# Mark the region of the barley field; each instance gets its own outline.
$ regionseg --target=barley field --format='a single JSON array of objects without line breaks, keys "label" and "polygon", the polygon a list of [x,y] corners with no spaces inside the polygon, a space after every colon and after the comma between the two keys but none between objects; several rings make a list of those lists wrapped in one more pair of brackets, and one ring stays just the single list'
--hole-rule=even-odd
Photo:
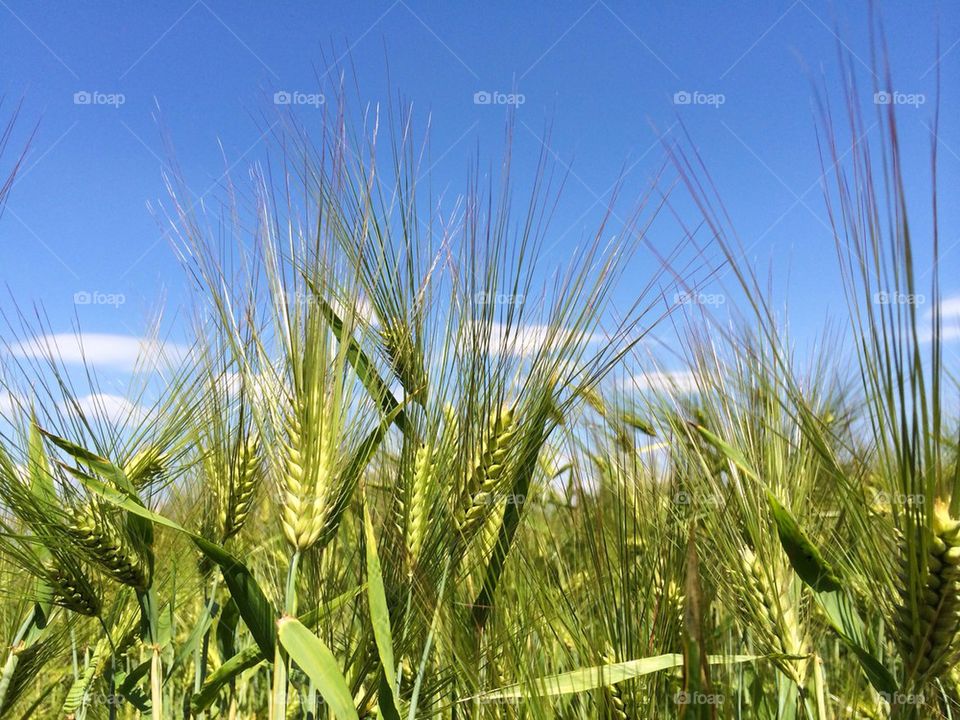
[{"label": "barley field", "polygon": [[[960,716],[960,502],[956,379],[943,346],[956,329],[943,315],[940,278],[954,274],[957,260],[941,253],[938,204],[954,202],[954,188],[937,188],[938,149],[901,143],[896,103],[862,105],[877,89],[849,83],[841,106],[815,100],[818,147],[834,253],[822,261],[840,269],[847,312],[811,351],[796,347],[760,269],[748,261],[718,186],[691,137],[662,143],[663,171],[634,205],[620,199],[559,268],[544,261],[564,178],[545,150],[515,181],[515,121],[506,119],[507,148],[488,174],[470,169],[451,213],[423,173],[423,143],[409,130],[407,109],[352,111],[347,96],[328,98],[323,123],[307,127],[289,118],[271,133],[273,166],[237,170],[219,207],[192,205],[183,179],[171,172],[167,208],[175,253],[191,292],[187,351],[170,352],[161,333],[143,351],[127,394],[136,412],[100,415],[55,345],[33,355],[15,351],[47,327],[43,312],[19,305],[5,312],[0,486],[0,718],[406,719],[953,718]],[[743,295],[733,320],[717,322],[683,302],[701,289],[693,273],[665,257],[638,280],[631,268],[653,221],[680,213],[691,245],[710,245]],[[689,374],[642,386],[633,381],[650,330],[675,325]],[[0,203],[23,168],[15,131],[31,121],[6,103]],[[915,194],[903,158],[928,154],[932,193]],[[843,138],[874,122],[881,130],[871,143],[850,144]],[[879,52],[879,91],[893,87]],[[918,215],[933,232],[912,233]]]}]

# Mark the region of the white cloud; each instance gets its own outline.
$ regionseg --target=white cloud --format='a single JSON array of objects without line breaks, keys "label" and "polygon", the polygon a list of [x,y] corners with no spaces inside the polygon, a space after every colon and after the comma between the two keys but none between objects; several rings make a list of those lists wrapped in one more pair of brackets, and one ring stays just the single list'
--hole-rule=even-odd
[{"label": "white cloud", "polygon": [[[941,341],[945,342],[960,339],[960,294],[940,299],[941,323]],[[922,342],[931,342],[933,335],[933,310],[929,309],[921,315],[918,326],[918,334]]]},{"label": "white cloud", "polygon": [[[507,325],[499,323],[492,323],[490,331],[490,341],[489,352],[494,355],[514,355],[522,357],[528,357],[533,356],[540,352],[547,344],[558,345],[575,340],[574,331],[561,329],[545,325],[536,324],[520,325]],[[600,341],[604,338],[599,334],[592,334],[585,339],[589,343],[595,343]]]},{"label": "white cloud", "polygon": [[661,371],[647,372],[634,375],[628,378],[625,383],[626,387],[639,391],[691,393],[697,390],[696,375],[691,371],[685,370],[677,371]]},{"label": "white cloud", "polygon": [[960,295],[946,298],[941,301],[942,329],[942,339],[943,341],[960,339]]},{"label": "white cloud", "polygon": [[491,327],[490,344],[490,352],[497,355],[502,354],[513,354],[523,356],[535,355],[542,349],[548,338],[548,326],[540,325],[515,326],[511,327],[497,323]]},{"label": "white cloud", "polygon": [[83,364],[131,370],[141,361],[154,366],[183,356],[189,351],[186,347],[153,339],[126,335],[91,333],[59,333],[38,336],[12,346],[10,350],[15,357],[54,360],[68,364]]},{"label": "white cloud", "polygon": [[16,411],[18,407],[17,399],[10,391],[0,390],[0,416],[8,416]]},{"label": "white cloud", "polygon": [[[123,396],[109,393],[96,393],[77,398],[76,403],[84,415],[90,418],[96,417],[114,424],[123,424],[129,422],[136,422],[146,417],[147,411]],[[63,405],[65,410],[73,409],[74,405]]]},{"label": "white cloud", "polygon": [[[354,300],[353,305],[353,311],[357,319],[373,327],[379,327],[379,319],[375,310],[371,302],[367,298],[359,297]],[[331,304],[339,316],[344,319],[349,313],[348,306],[338,299],[334,299]]]}]

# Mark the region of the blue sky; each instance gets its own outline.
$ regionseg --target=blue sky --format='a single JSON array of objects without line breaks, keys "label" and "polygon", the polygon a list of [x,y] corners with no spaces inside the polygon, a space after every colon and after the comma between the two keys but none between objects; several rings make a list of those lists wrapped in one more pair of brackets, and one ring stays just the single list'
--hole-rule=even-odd
[{"label": "blue sky", "polygon": [[[363,101],[384,102],[393,90],[413,102],[421,128],[430,117],[436,187],[462,188],[468,164],[479,152],[486,163],[497,160],[506,112],[500,93],[521,93],[516,136],[518,159],[536,156],[550,124],[549,155],[571,174],[554,225],[556,259],[589,233],[618,174],[625,169],[625,196],[637,196],[662,161],[657,133],[679,134],[681,123],[698,146],[756,267],[773,272],[778,302],[789,300],[789,320],[798,338],[812,338],[828,318],[842,315],[841,297],[820,190],[812,96],[818,86],[838,98],[837,46],[842,42],[865,86],[871,81],[867,13],[861,3],[785,0],[761,3],[484,2],[229,3],[212,0],[136,3],[121,2],[69,3],[0,0],[0,89],[7,110],[22,97],[21,134],[40,124],[0,225],[0,279],[6,287],[0,308],[43,306],[54,332],[69,332],[76,317],[88,333],[137,337],[159,307],[174,316],[184,299],[184,279],[162,225],[150,210],[166,197],[162,179],[168,138],[196,197],[215,205],[226,167],[239,179],[266,151],[265,133],[277,111],[273,100],[279,91],[301,103],[292,110],[308,125],[320,116],[316,94],[330,95],[335,74],[326,72],[336,61],[353,63]],[[923,201],[937,69],[942,75],[942,116],[939,137],[942,188],[955,188],[960,174],[960,84],[960,7],[954,2],[881,2],[890,48],[905,145],[914,150],[907,176]],[[960,260],[958,210],[944,202],[944,278],[948,295],[960,290],[954,269]],[[667,223],[656,225],[652,242],[665,249],[678,239]],[[650,257],[637,259],[637,276],[654,272]]]}]

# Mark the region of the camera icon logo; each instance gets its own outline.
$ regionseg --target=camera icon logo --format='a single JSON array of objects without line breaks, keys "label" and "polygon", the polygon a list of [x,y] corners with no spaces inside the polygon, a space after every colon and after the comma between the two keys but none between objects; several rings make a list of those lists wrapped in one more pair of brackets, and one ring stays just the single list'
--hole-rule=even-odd
[{"label": "camera icon logo", "polygon": [[891,93],[886,91],[878,91],[874,93],[874,103],[878,105],[888,105],[892,103],[893,97]]},{"label": "camera icon logo", "polygon": [[286,91],[278,91],[274,93],[273,102],[277,105],[290,105],[292,102],[292,96],[290,92]]},{"label": "camera icon logo", "polygon": [[479,105],[488,105],[492,103],[492,96],[490,92],[484,91],[478,91],[474,93],[473,100],[474,104]]},{"label": "camera icon logo", "polygon": [[674,93],[673,100],[673,104],[678,105],[687,105],[691,104],[692,100],[691,92],[683,91],[679,91]]},{"label": "camera icon logo", "polygon": [[92,294],[87,291],[79,291],[73,294],[74,304],[79,305],[87,305],[91,304],[92,300]]},{"label": "camera icon logo", "polygon": [[73,101],[75,105],[91,105],[93,98],[91,93],[87,91],[78,91],[73,94]]}]

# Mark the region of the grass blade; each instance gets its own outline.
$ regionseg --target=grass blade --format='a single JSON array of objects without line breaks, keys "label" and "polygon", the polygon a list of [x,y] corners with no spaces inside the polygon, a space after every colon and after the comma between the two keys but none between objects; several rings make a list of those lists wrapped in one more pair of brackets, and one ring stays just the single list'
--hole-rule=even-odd
[{"label": "grass blade", "polygon": [[350,690],[337,661],[328,647],[298,620],[290,617],[283,617],[277,624],[279,641],[294,662],[310,677],[337,720],[359,720]]}]

